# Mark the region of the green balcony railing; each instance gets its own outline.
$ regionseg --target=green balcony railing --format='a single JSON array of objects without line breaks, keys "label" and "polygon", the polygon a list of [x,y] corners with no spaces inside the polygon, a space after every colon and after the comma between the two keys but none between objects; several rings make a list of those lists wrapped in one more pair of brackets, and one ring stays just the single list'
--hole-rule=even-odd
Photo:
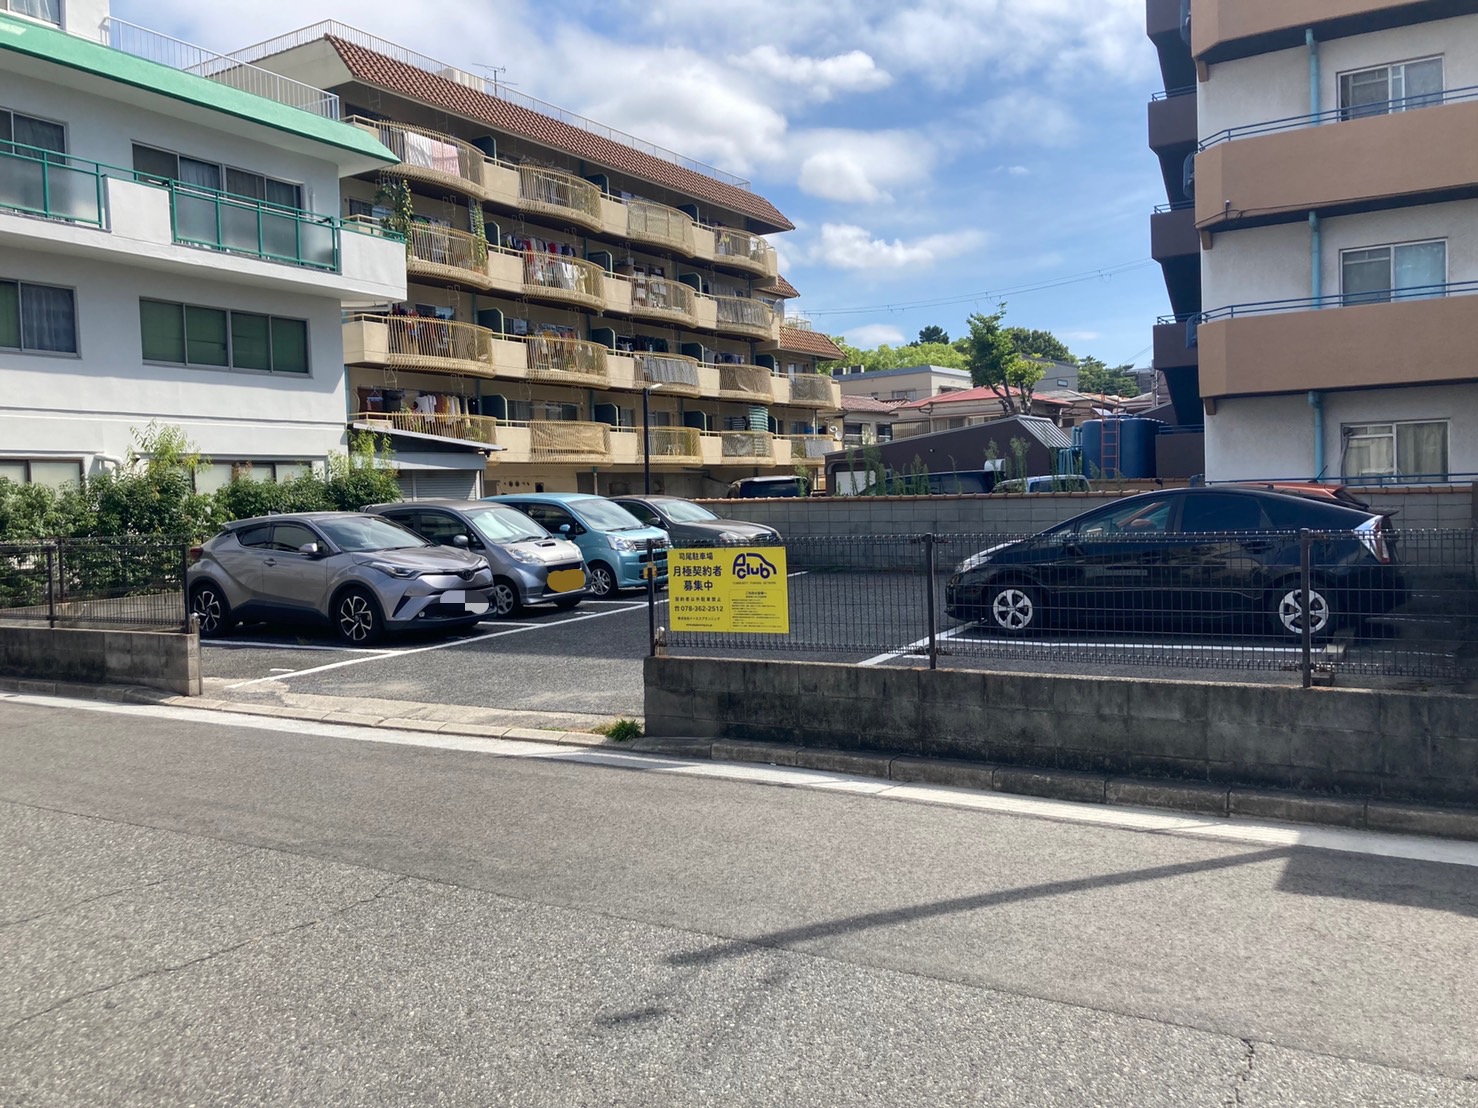
[{"label": "green balcony railing", "polygon": [[340,221],[336,218],[277,205],[177,181],[162,182],[170,191],[173,238],[179,243],[245,255],[270,261],[333,272],[340,270]]},{"label": "green balcony railing", "polygon": [[67,155],[11,142],[0,142],[0,208],[41,217],[102,227],[106,211],[103,195],[103,174],[98,164],[73,158]]}]

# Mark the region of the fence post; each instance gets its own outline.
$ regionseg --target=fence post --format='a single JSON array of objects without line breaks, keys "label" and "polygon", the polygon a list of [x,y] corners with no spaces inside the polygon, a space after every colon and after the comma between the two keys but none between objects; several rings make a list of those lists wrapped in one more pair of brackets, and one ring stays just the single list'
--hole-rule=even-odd
[{"label": "fence post", "polygon": [[655,657],[657,652],[656,619],[656,603],[654,545],[655,540],[648,538],[646,542],[647,561],[644,570],[646,581],[649,633],[649,656]]},{"label": "fence post", "polygon": [[56,577],[57,561],[56,550],[49,546],[46,551],[47,561],[47,599],[49,628],[56,629]]},{"label": "fence post", "polygon": [[932,533],[926,533],[923,537],[925,548],[927,608],[928,618],[929,660],[929,670],[937,670],[938,650],[936,587],[936,536]]},{"label": "fence post", "polygon": [[66,595],[64,553],[64,542],[60,539],[55,543],[56,565],[56,601],[65,601]]},{"label": "fence post", "polygon": [[1299,531],[1300,563],[1300,597],[1302,686],[1306,689],[1313,687],[1312,662],[1312,639],[1310,594],[1312,587],[1311,557],[1312,545],[1312,532],[1306,528]]},{"label": "fence post", "polygon": [[182,597],[183,616],[182,629],[185,633],[191,632],[191,614],[187,583],[187,576],[189,565],[189,559],[190,545],[187,543],[181,546],[180,571],[180,581]]}]

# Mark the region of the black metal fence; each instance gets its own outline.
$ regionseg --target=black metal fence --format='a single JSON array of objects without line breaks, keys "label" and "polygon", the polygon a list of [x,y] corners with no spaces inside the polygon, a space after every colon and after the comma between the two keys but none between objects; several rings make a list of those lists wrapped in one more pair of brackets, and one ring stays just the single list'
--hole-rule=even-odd
[{"label": "black metal fence", "polygon": [[190,545],[182,540],[151,539],[70,539],[18,544],[0,544],[0,620],[76,627],[189,629],[189,616],[183,587]]},{"label": "black metal fence", "polygon": [[666,647],[678,652],[750,657],[782,653],[825,660],[966,667],[1000,663],[1041,672],[1161,672],[1180,669],[1284,672],[1310,685],[1325,677],[1469,680],[1478,675],[1478,586],[1474,530],[1388,530],[1363,533],[1262,532],[1163,536],[1130,533],[1056,538],[1008,534],[823,537],[786,540],[790,599],[789,635],[665,632]]}]

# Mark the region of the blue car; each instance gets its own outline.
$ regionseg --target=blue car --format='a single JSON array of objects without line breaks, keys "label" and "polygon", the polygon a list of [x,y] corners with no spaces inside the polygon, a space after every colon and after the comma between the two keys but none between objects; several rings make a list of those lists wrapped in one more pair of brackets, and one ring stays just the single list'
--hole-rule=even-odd
[{"label": "blue car", "polygon": [[587,565],[589,594],[597,598],[607,598],[626,588],[645,588],[648,540],[652,540],[652,555],[658,585],[666,584],[669,539],[665,530],[645,525],[625,509],[603,497],[579,493],[502,494],[484,499],[518,508],[553,535],[567,537],[577,544]]}]

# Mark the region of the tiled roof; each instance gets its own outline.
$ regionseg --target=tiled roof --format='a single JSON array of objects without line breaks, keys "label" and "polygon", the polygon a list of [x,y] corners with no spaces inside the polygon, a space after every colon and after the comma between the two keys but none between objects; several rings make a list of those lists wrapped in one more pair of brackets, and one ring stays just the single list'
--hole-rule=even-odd
[{"label": "tiled roof", "polygon": [[799,297],[800,293],[784,276],[780,275],[770,280],[762,286],[758,286],[760,290],[774,295],[781,299],[789,299]]},{"label": "tiled roof", "polygon": [[778,346],[780,350],[796,353],[813,355],[823,360],[832,361],[843,359],[846,355],[829,337],[819,332],[793,327],[781,326]]},{"label": "tiled roof", "polygon": [[[928,397],[901,405],[903,410],[921,410],[936,405],[993,400],[999,402],[1001,398],[988,385],[970,389],[950,392]],[[1050,397],[1033,394],[1033,405],[1043,405],[1057,407],[1071,407],[1070,402]]]},{"label": "tiled roof", "polygon": [[745,215],[775,231],[794,230],[794,225],[763,197],[475,89],[330,35],[325,36],[355,79],[443,110],[483,122],[497,129],[564,152]]},{"label": "tiled roof", "polygon": [[887,413],[893,411],[901,405],[902,401],[886,401],[867,396],[850,396],[843,394],[841,402],[842,411]]}]

